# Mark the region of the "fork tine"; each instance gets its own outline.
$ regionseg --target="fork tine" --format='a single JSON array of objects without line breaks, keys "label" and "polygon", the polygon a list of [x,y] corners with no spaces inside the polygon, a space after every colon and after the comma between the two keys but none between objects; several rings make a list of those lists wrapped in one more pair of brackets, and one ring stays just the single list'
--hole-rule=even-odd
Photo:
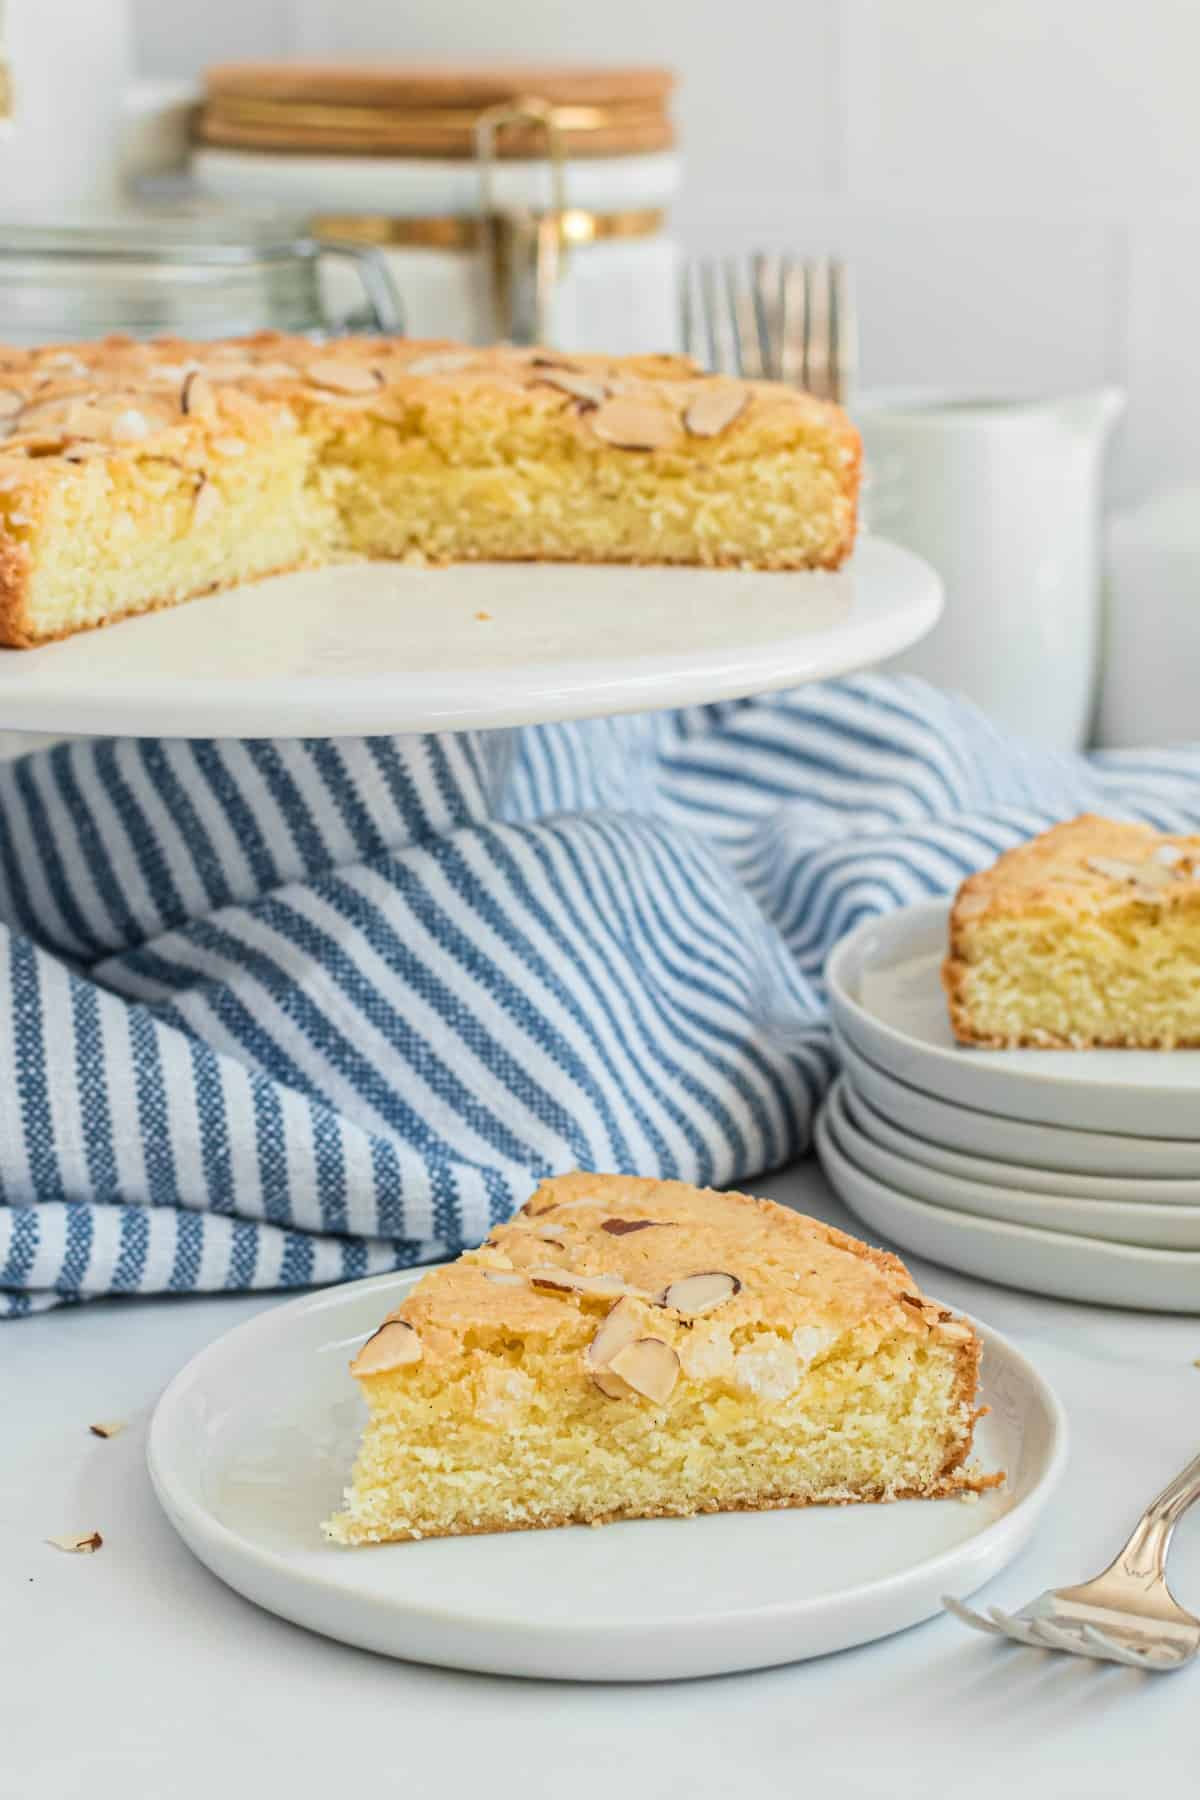
[{"label": "fork tine", "polygon": [[808,266],[788,258],[783,261],[781,269],[780,300],[781,311],[780,330],[780,378],[790,385],[802,388],[808,387],[808,345],[810,288]]},{"label": "fork tine", "polygon": [[711,259],[702,259],[699,265],[699,279],[708,351],[706,362],[708,368],[713,371],[721,370],[721,353],[720,308],[715,265]]},{"label": "fork tine", "polygon": [[744,272],[738,286],[736,302],[743,376],[754,381],[769,378],[769,340],[764,331],[758,303],[756,278],[753,270],[748,268]]},{"label": "fork tine", "polygon": [[827,258],[820,258],[810,265],[808,284],[809,297],[804,384],[808,391],[825,401],[833,397],[835,385],[835,362],[832,335],[832,317],[833,307],[831,265]]},{"label": "fork tine", "polygon": [[730,257],[725,260],[724,270],[727,310],[732,326],[736,364],[735,372],[743,377],[755,378],[760,367],[758,333],[752,289],[738,258]]},{"label": "fork tine", "polygon": [[850,400],[857,373],[858,357],[858,332],[852,279],[848,266],[840,257],[831,263],[830,305],[833,376],[831,398],[840,404],[847,404]]},{"label": "fork tine", "polygon": [[711,258],[702,264],[702,273],[713,353],[711,366],[715,372],[733,375],[740,373],[734,319],[728,304],[727,271]]},{"label": "fork tine", "polygon": [[1007,1614],[997,1607],[993,1606],[988,1609],[990,1615],[1007,1635],[1032,1647],[1045,1648],[1034,1634],[1030,1623],[1017,1616]]},{"label": "fork tine", "polygon": [[753,299],[763,376],[769,379],[780,379],[780,357],[779,334],[781,271],[779,257],[771,253],[758,252],[752,260]]},{"label": "fork tine", "polygon": [[689,259],[680,273],[680,289],[677,294],[680,305],[680,343],[684,349],[684,356],[693,356],[700,363],[700,331],[696,317],[696,265]]},{"label": "fork tine", "polygon": [[1163,1656],[1174,1658],[1172,1646],[1164,1645],[1153,1652],[1145,1652],[1124,1644],[1113,1638],[1107,1633],[1089,1624],[1082,1624],[1081,1635],[1094,1654],[1135,1667],[1146,1667],[1149,1662]]},{"label": "fork tine", "polygon": [[1044,1647],[1078,1655],[1089,1655],[1088,1650],[1084,1646],[1080,1636],[1044,1618],[1040,1618],[1030,1621],[1030,1629],[1033,1639]]},{"label": "fork tine", "polygon": [[946,1610],[966,1625],[990,1635],[1004,1637],[1008,1635],[1000,1627],[973,1610],[952,1595],[942,1595],[942,1604]]},{"label": "fork tine", "polygon": [[694,262],[689,259],[683,262],[679,290],[679,318],[681,345],[685,354],[695,357],[697,361],[705,361],[700,352],[698,311],[696,291],[696,272]]}]

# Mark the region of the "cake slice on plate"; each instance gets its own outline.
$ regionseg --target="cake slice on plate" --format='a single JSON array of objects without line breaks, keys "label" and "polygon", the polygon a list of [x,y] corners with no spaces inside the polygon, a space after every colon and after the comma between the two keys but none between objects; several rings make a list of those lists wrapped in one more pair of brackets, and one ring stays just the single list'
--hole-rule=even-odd
[{"label": "cake slice on plate", "polygon": [[924,1297],[899,1259],[768,1201],[665,1181],[577,1173],[547,1180],[510,1224],[497,1228],[486,1245],[428,1273],[360,1351],[351,1366],[370,1409],[344,1509],[325,1526],[330,1538],[349,1544],[669,1515],[962,1494],[999,1480],[970,1467],[981,1346],[971,1325]]},{"label": "cake slice on plate", "polygon": [[1146,826],[1085,815],[1055,827],[1001,856],[994,866],[969,878],[960,889],[951,912],[949,954],[943,972],[953,1030],[962,1043],[995,1048],[1176,1048],[1200,1046],[1200,836],[1163,835]]}]

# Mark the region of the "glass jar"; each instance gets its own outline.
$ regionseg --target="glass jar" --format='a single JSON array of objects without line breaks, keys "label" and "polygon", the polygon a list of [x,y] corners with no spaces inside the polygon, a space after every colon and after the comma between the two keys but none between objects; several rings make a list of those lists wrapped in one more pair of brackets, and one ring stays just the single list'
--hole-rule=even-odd
[{"label": "glass jar", "polygon": [[118,332],[145,338],[170,334],[199,340],[242,335],[265,329],[312,334],[334,326],[322,297],[321,269],[325,256],[351,261],[358,278],[357,305],[366,312],[353,322],[391,333],[403,327],[391,274],[377,251],[360,244],[319,243],[292,222],[214,220],[130,221],[102,225],[0,226],[0,342],[23,344],[83,340]]},{"label": "glass jar", "polygon": [[669,231],[669,212],[682,172],[668,109],[673,77],[661,69],[356,66],[329,64],[238,64],[209,71],[191,168],[199,195],[224,205],[309,209],[314,233],[377,248],[385,257],[403,299],[410,333],[480,343],[502,340],[622,353],[666,351],[678,345],[678,255]]}]

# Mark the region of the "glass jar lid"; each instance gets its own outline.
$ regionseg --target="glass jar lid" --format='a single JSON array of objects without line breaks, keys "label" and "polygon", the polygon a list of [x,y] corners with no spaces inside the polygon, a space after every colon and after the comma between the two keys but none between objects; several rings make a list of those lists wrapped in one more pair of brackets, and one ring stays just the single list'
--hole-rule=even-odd
[{"label": "glass jar lid", "polygon": [[200,338],[244,335],[262,329],[296,332],[319,330],[325,325],[318,278],[323,254],[346,255],[357,263],[375,327],[388,331],[400,330],[399,306],[385,263],[364,246],[317,242],[297,220],[238,219],[139,220],[47,225],[0,225],[0,339],[17,343],[80,339],[120,331],[136,337],[169,334]]}]

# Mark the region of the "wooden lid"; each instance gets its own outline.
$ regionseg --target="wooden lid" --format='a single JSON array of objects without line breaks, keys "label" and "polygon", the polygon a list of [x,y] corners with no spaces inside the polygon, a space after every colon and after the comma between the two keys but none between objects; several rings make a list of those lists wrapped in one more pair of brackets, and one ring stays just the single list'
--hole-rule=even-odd
[{"label": "wooden lid", "polygon": [[[209,69],[198,127],[199,140],[212,145],[280,151],[445,157],[473,156],[475,120],[488,108],[525,99],[551,106],[565,149],[572,156],[641,153],[669,148],[675,139],[668,106],[675,78],[664,68],[485,63],[447,64],[294,62],[225,64]],[[545,156],[548,147],[545,129],[534,123],[503,126],[497,134],[496,154],[508,158]]]}]

